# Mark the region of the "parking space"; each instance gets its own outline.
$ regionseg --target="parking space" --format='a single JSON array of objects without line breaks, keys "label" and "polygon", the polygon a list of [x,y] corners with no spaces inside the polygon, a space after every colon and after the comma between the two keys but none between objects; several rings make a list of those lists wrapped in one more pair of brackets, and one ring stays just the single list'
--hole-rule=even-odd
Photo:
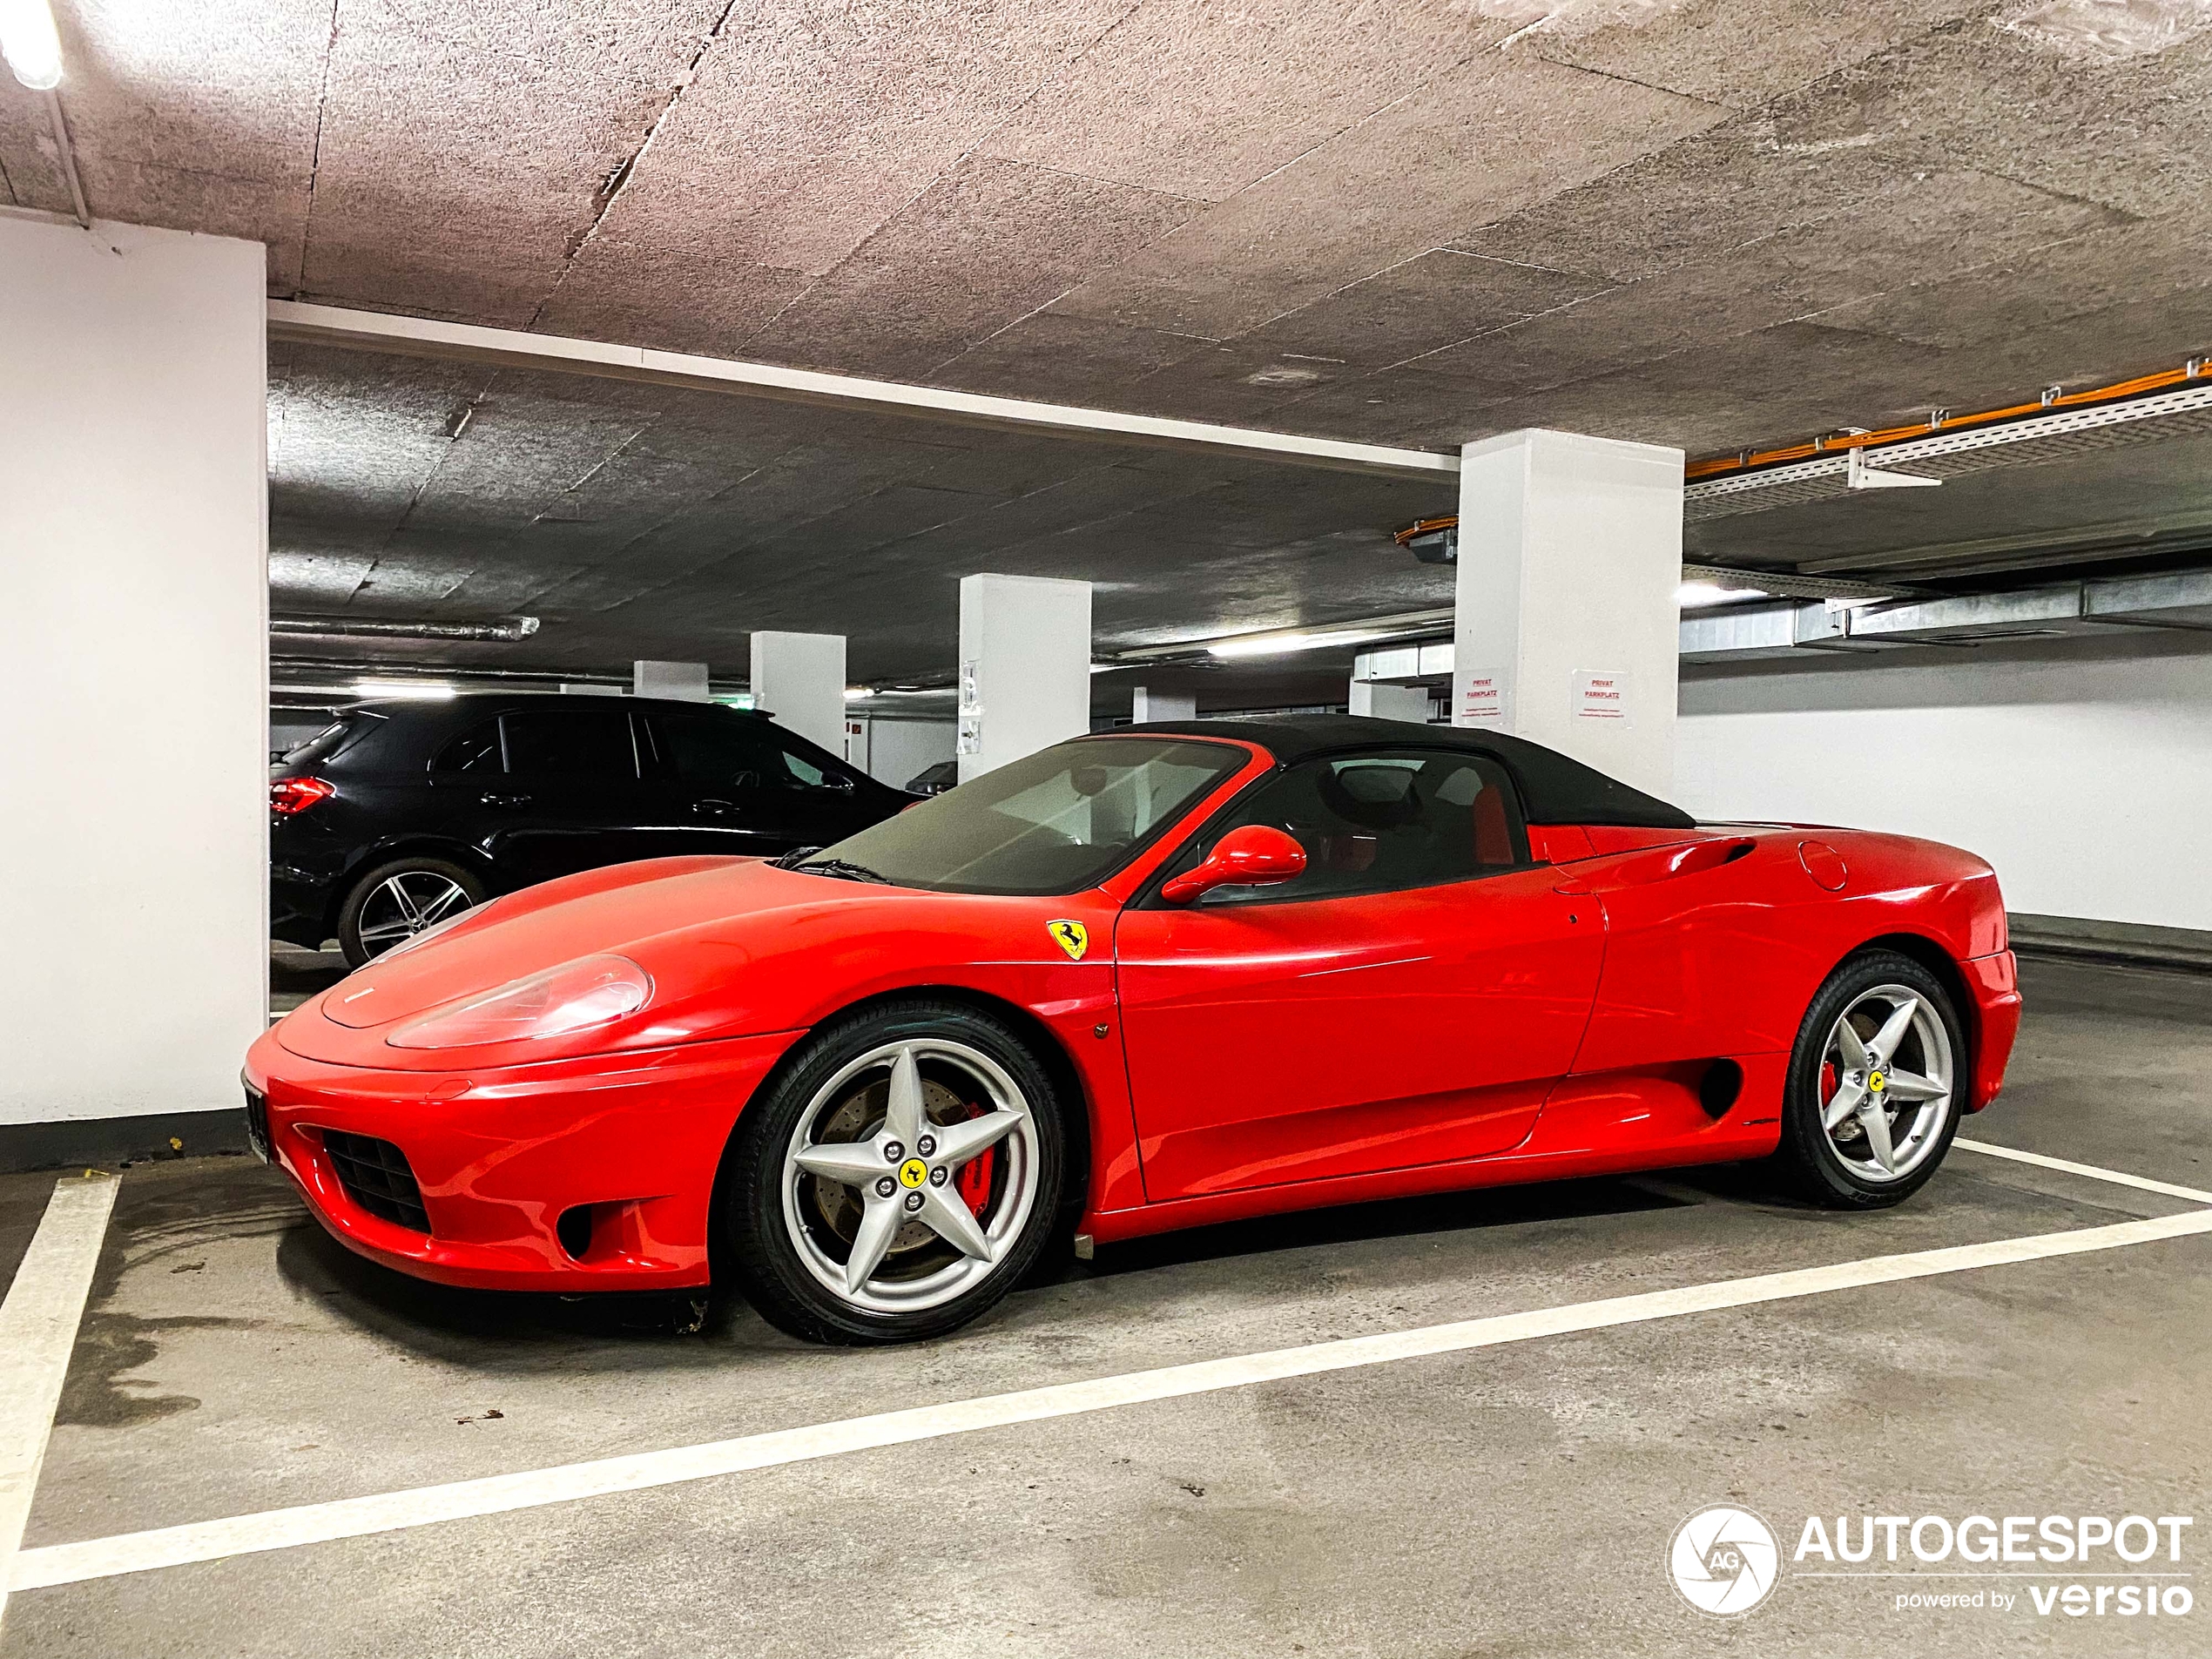
[{"label": "parking space", "polygon": [[[1379,7],[457,0],[437,7],[0,0],[0,419],[6,1006],[0,1069],[0,1659],[412,1655],[1476,1659],[2212,1652],[2196,1575],[2212,1445],[2212,874],[2188,853],[2212,806],[2212,279],[2187,182],[2211,147],[2212,0],[2033,0],[1996,5],[1479,0]],[[1541,1184],[1434,1194],[1468,1170]]]},{"label": "parking space", "polygon": [[[292,1652],[309,1628],[321,1652],[1070,1653],[1703,1651],[1735,1635],[1804,1651],[2114,1650],[2101,1627],[2033,1614],[1893,1608],[1898,1581],[1820,1578],[1797,1562],[1753,1624],[1715,1627],[1677,1597],[1663,1568],[1667,1538],[1703,1504],[1732,1501],[1768,1515],[2194,1513],[2189,1478],[2212,1448],[2194,1393],[2212,1345],[2211,1239],[2183,1237],[1270,1379],[585,1499],[17,1591],[0,1654]],[[1019,1292],[983,1326],[921,1350],[819,1351],[778,1336],[743,1306],[716,1305],[700,1331],[675,1300],[568,1301],[442,1291],[364,1264],[326,1239],[271,1170],[240,1159],[154,1164],[127,1171],[32,1514],[17,1582],[56,1545],[678,1447],[1170,1366],[1827,1265],[2192,1213],[2187,1199],[1959,1150],[1921,1197],[1893,1211],[1848,1217],[1783,1204],[1734,1168],[1442,1197],[1230,1227],[1123,1246]],[[2039,964],[2013,1085],[1972,1137],[2190,1185],[2212,1150],[2212,1033],[2195,980]],[[2200,1652],[2196,1620],[2128,1626],[2128,1651]],[[0,1190],[0,1241],[25,1231],[51,1182],[20,1177]]]}]

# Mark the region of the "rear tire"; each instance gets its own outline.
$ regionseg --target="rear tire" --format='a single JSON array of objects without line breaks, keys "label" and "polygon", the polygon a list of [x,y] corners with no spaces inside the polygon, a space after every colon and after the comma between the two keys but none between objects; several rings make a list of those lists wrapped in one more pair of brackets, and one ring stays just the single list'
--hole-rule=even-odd
[{"label": "rear tire", "polygon": [[918,998],[864,1010],[820,1028],[740,1115],[718,1190],[732,1275],[761,1315],[803,1340],[840,1345],[878,1345],[941,1336],[981,1316],[1035,1269],[1061,1218],[1068,1145],[1062,1105],[1047,1068],[1015,1032],[987,1013],[964,1005]]},{"label": "rear tire", "polygon": [[1925,967],[1894,951],[1870,950],[1851,956],[1834,971],[1812,1000],[1795,1042],[1785,1082],[1780,1144],[1770,1163],[1776,1175],[1795,1192],[1820,1207],[1865,1211],[1894,1205],[1920,1189],[1940,1165],[1958,1127],[1970,1052],[1949,993]]},{"label": "rear tire", "polygon": [[475,873],[448,860],[417,856],[394,860],[369,870],[354,883],[341,908],[337,934],[341,951],[350,967],[357,968],[420,932],[482,903],[489,894],[486,885]]}]

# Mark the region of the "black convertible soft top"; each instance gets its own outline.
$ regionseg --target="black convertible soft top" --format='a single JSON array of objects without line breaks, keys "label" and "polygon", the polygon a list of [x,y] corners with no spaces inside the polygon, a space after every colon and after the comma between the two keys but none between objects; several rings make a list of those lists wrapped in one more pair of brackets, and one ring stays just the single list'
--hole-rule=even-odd
[{"label": "black convertible soft top", "polygon": [[1539,825],[1597,825],[1669,829],[1694,828],[1695,819],[1679,809],[1537,743],[1501,733],[1345,715],[1302,714],[1150,723],[1115,728],[1108,735],[1154,734],[1231,738],[1260,744],[1285,765],[1318,756],[1386,745],[1394,748],[1473,752],[1494,759],[1512,775],[1524,804],[1527,822]]}]

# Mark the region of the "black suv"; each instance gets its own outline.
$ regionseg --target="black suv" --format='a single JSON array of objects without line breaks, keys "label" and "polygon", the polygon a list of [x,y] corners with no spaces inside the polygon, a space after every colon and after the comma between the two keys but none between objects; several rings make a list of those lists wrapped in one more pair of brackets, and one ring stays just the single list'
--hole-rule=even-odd
[{"label": "black suv", "polygon": [[826,846],[895,813],[917,798],[871,779],[764,716],[697,702],[470,692],[443,701],[370,701],[343,711],[328,728],[287,752],[272,769],[272,934],[311,949],[334,936],[354,965],[487,898],[565,873],[620,862],[684,853],[777,854],[800,846]]}]

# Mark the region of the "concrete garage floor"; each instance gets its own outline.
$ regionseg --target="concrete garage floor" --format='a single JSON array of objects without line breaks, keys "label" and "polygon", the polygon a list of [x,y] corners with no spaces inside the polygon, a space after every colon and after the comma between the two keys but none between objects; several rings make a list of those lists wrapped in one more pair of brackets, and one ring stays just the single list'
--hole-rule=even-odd
[{"label": "concrete garage floor", "polygon": [[[1898,1592],[1984,1588],[1973,1581],[1810,1579],[1793,1568],[1747,1618],[1712,1620],[1678,1597],[1664,1565],[1674,1529],[1703,1505],[1734,1501],[1774,1522],[1787,1555],[1807,1514],[2198,1514],[2212,1452],[2200,1386],[2212,1362],[2212,1238],[2191,1237],[1384,1364],[361,1537],[17,1592],[7,1608],[0,1656],[257,1654],[1329,1655],[2205,1652],[2212,1608],[2157,1620],[2037,1615],[2020,1579],[2012,1610],[1896,1611]],[[239,1158],[158,1163],[126,1172],[24,1548],[711,1440],[1149,1367],[1818,1264],[2181,1213],[2186,1201],[1958,1150],[1925,1193],[1894,1212],[1851,1218],[1784,1206],[1737,1170],[1548,1186],[1343,1211],[1132,1244],[1015,1297],[976,1330],[915,1350],[832,1352],[792,1345],[738,1306],[680,1336],[658,1303],[577,1304],[441,1291],[373,1269],[327,1241],[273,1172]],[[1973,1138],[2196,1187],[2212,1186],[2212,981],[2126,969],[2028,963],[2029,1015],[2006,1098],[1967,1129]],[[0,1178],[0,1270],[11,1274],[53,1177]],[[2185,1535],[2180,1574],[2212,1548],[2212,1515]]]}]

